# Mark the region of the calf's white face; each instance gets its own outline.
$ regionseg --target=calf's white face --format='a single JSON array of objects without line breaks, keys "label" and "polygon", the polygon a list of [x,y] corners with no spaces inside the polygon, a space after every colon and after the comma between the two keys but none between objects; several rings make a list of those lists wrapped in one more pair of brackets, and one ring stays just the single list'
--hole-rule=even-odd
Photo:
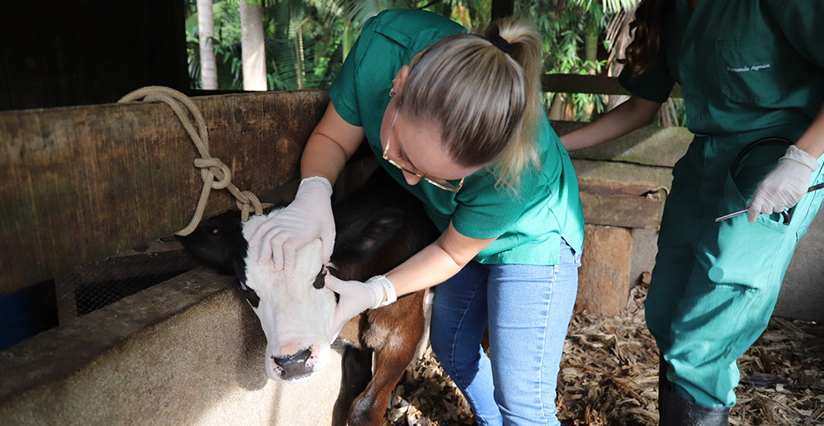
[{"label": "calf's white face", "polygon": [[[322,269],[322,248],[319,239],[298,250],[294,272],[275,271],[272,262],[262,265],[258,263],[260,247],[248,247],[245,259],[245,278],[241,283],[252,294],[256,294],[258,298],[248,298],[259,319],[267,339],[266,360],[266,373],[271,379],[293,382],[304,380],[327,365],[331,357],[330,343],[334,336],[332,327],[336,298],[333,292],[325,287],[317,288],[313,285]],[[265,216],[253,216],[243,226],[243,236],[248,241],[261,224],[269,218],[278,215],[277,210]]]}]

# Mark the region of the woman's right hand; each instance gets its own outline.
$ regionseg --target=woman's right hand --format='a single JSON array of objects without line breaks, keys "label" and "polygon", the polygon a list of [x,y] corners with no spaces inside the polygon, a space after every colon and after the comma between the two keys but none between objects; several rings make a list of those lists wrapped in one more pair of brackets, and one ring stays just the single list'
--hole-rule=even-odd
[{"label": "woman's right hand", "polygon": [[647,100],[633,95],[626,101],[589,124],[560,136],[561,142],[569,152],[612,141],[633,131],[650,124],[660,108],[662,103]]},{"label": "woman's right hand", "polygon": [[272,259],[276,270],[294,271],[297,250],[317,238],[321,238],[323,249],[323,264],[328,263],[333,250],[336,232],[331,205],[332,186],[326,178],[316,176],[302,179],[294,201],[260,226],[249,241],[250,247],[260,246],[259,262],[266,264]]},{"label": "woman's right hand", "polygon": [[753,224],[762,213],[768,214],[780,212],[795,206],[808,191],[811,174],[819,169],[819,165],[816,158],[792,144],[787,150],[784,156],[780,158],[776,167],[765,176],[759,184],[753,196],[748,205],[749,209],[747,213],[749,223]]}]

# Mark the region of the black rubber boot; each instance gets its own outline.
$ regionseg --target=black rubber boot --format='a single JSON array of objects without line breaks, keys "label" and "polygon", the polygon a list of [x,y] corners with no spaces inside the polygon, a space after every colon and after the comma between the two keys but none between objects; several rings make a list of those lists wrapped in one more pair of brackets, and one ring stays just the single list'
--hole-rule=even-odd
[{"label": "black rubber boot", "polygon": [[683,399],[672,392],[670,383],[666,375],[669,366],[662,356],[659,356],[659,396],[658,400],[659,418],[659,426],[728,426],[729,407],[706,407]]},{"label": "black rubber boot", "polygon": [[729,407],[707,407],[686,400],[676,395],[667,387],[663,387],[659,389],[659,411],[660,419],[659,426],[728,426],[729,411]]}]

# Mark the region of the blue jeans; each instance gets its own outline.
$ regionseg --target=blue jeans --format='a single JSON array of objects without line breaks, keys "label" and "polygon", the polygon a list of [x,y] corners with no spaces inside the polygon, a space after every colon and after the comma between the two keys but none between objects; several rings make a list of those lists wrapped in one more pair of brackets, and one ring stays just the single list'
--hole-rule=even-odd
[{"label": "blue jeans", "polygon": [[[484,265],[472,262],[449,280],[435,287],[430,338],[433,350],[446,371],[468,400],[479,425],[558,425],[555,403],[557,379],[564,342],[576,297],[580,257],[562,240],[560,264],[547,266],[525,265]],[[487,325],[489,329],[489,357],[482,351],[481,342]]]}]

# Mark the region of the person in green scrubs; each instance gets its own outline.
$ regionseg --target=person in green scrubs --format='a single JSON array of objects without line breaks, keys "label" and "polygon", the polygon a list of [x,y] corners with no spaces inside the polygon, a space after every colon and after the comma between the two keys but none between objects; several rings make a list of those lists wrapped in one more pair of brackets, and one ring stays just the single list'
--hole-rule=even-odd
[{"label": "person in green scrubs", "polygon": [[[695,136],[685,156],[674,166],[672,190],[666,202],[659,235],[658,252],[646,303],[646,321],[662,355],[659,396],[660,425],[727,425],[729,409],[736,402],[734,390],[740,380],[736,361],[765,329],[774,308],[786,269],[798,242],[822,204],[823,191],[807,193],[808,187],[824,180],[819,164],[824,148],[824,70],[824,26],[818,22],[824,14],[824,2],[817,0],[701,0],[646,0],[638,7],[633,24],[634,39],[627,49],[621,84],[634,95],[626,102],[585,127],[561,137],[566,148],[573,150],[606,142],[650,123],[677,81],[683,89],[688,128]],[[748,214],[716,222],[715,218],[748,207]]]},{"label": "person in green scrubs", "polygon": [[[307,143],[301,162],[302,181],[295,200],[250,239],[250,250],[261,250],[261,259],[272,259],[276,269],[293,269],[296,249],[320,237],[328,262],[335,234],[330,204],[332,184],[364,140],[381,165],[402,186],[423,201],[429,218],[443,232],[438,239],[401,265],[365,282],[341,281],[328,274],[326,285],[340,294],[335,327],[339,327],[362,311],[390,304],[399,296],[434,286],[430,341],[439,361],[465,395],[479,425],[556,425],[555,390],[562,350],[577,291],[577,275],[583,242],[583,218],[576,177],[569,157],[540,105],[541,38],[530,25],[515,20],[495,21],[482,36],[469,34],[459,24],[430,12],[392,9],[368,20],[330,90],[331,103]],[[489,330],[489,357],[480,345],[487,326]]]}]

